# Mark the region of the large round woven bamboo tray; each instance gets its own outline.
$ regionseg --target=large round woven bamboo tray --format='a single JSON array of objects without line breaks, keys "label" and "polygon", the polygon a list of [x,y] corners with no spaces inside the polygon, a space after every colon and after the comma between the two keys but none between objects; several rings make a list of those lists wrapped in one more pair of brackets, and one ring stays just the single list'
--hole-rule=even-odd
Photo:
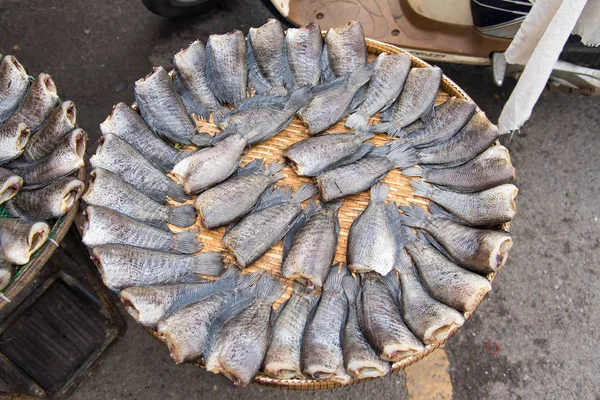
[{"label": "large round woven bamboo tray", "polygon": [[[79,202],[77,202],[67,213],[56,221],[52,227],[48,240],[31,258],[27,264],[18,267],[15,276],[10,284],[3,292],[4,296],[8,299],[13,299],[31,282],[46,263],[58,247],[70,228],[79,210]],[[85,183],[86,177],[86,170],[83,166],[77,173],[77,178]],[[0,311],[8,304],[6,300],[0,298]]]},{"label": "large round woven bamboo tray", "polygon": [[[243,156],[242,165],[252,160],[262,158],[268,163],[281,159],[281,151],[292,144],[308,137],[300,120],[296,116],[290,125],[274,137],[248,150]],[[346,247],[349,229],[352,222],[361,211],[365,209],[369,201],[369,191],[364,192],[346,198],[339,212],[340,232],[335,262],[346,263]],[[414,196],[410,184],[413,179],[403,176],[399,170],[392,170],[383,181],[390,185],[389,201],[395,201],[400,205],[415,204],[425,206],[429,203],[425,199]],[[260,374],[255,378],[254,383],[271,387],[295,390],[327,389],[346,386],[331,380],[291,379],[279,380]],[[283,247],[281,241],[253,264],[243,271],[249,273],[262,270],[280,276]],[[195,225],[200,231],[200,236],[204,244],[203,251],[223,251],[221,240],[225,232],[225,227],[213,230],[203,230],[198,219]],[[436,101],[436,105],[443,103],[451,96],[471,100],[464,91],[444,75]],[[393,54],[407,52],[397,47],[367,38],[367,47],[369,51],[369,62],[382,52]],[[422,359],[439,347],[445,344],[445,340],[439,343],[427,345],[422,353],[393,364],[391,372],[398,371]],[[288,165],[283,171],[288,176],[277,185],[290,185],[296,190],[303,183],[311,182],[310,178],[297,176]],[[219,130],[213,122],[196,120],[198,131],[218,134]],[[430,65],[417,57],[411,56],[413,68],[429,67]],[[344,119],[325,132],[342,132],[349,131],[344,126]],[[372,141],[379,146],[393,140],[385,135],[377,135]],[[166,346],[166,339],[153,329],[146,328],[147,332]],[[274,306],[278,307],[291,295],[292,289],[291,284],[284,295]],[[347,385],[368,381],[374,378],[352,379]],[[494,280],[496,273],[491,273],[486,276],[490,283]],[[191,363],[196,366],[203,368],[203,363],[199,360]],[[380,120],[377,114],[369,123],[376,123]],[[474,309],[463,314],[468,320]],[[227,254],[226,261],[231,264],[235,261]],[[458,330],[456,329],[450,333],[450,337]],[[508,230],[507,224],[503,229]],[[479,304],[484,296],[479,299]]]}]

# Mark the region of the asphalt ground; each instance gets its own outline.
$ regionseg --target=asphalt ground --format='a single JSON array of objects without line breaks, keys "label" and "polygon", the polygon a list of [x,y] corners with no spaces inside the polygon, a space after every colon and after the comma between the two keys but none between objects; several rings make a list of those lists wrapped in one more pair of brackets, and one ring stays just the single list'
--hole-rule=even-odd
[{"label": "asphalt ground", "polygon": [[[99,368],[71,395],[75,400],[125,399],[236,398],[241,399],[308,398],[337,399],[357,398],[424,399],[600,399],[599,359],[600,303],[599,290],[600,228],[600,100],[596,97],[552,92],[541,97],[531,119],[514,139],[503,138],[517,169],[518,213],[511,227],[515,243],[508,260],[495,281],[494,288],[463,328],[451,339],[445,348],[404,372],[354,387],[318,392],[292,392],[253,386],[239,390],[226,379],[188,365],[176,366],[169,357],[168,351],[128,318],[128,330],[121,340],[108,350]],[[49,72],[55,80],[62,98],[76,101],[79,123],[89,134],[88,154],[93,154],[99,134],[98,127],[118,101],[133,102],[133,82],[159,64],[170,68],[172,55],[196,39],[206,40],[209,34],[262,25],[271,14],[258,0],[228,0],[200,15],[171,21],[150,14],[138,0],[116,1],[0,0],[0,54],[15,54],[30,73]],[[489,68],[442,65],[444,72],[469,93],[494,122],[515,83],[509,81],[503,89],[494,86]]]}]

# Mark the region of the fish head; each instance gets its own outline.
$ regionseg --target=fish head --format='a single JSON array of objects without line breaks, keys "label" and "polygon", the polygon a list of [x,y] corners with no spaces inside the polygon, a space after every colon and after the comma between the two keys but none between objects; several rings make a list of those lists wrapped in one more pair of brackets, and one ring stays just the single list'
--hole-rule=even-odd
[{"label": "fish head", "polygon": [[356,379],[374,378],[386,375],[389,368],[385,363],[367,360],[351,360],[348,364],[347,369],[348,373]]},{"label": "fish head", "polygon": [[492,249],[490,253],[489,264],[492,268],[495,271],[502,267],[506,261],[509,251],[512,247],[513,243],[512,239],[508,234],[502,235],[498,239],[492,240],[490,244]]},{"label": "fish head", "polygon": [[298,368],[285,362],[281,361],[267,363],[264,368],[264,372],[268,375],[274,377],[278,379],[287,379],[302,378],[303,376]]},{"label": "fish head", "polygon": [[125,309],[136,321],[145,326],[155,326],[156,322],[164,316],[166,311],[164,302],[162,297],[155,293],[152,287],[143,287],[132,287],[122,290],[120,294],[120,299]]},{"label": "fish head", "polygon": [[77,167],[79,168],[84,165],[84,159],[83,159],[86,150],[87,134],[83,129],[78,128],[69,133],[66,139],[72,152],[72,156],[77,160]]},{"label": "fish head", "polygon": [[383,360],[391,362],[397,362],[413,356],[418,356],[424,349],[415,347],[410,345],[410,343],[405,344],[399,343],[391,343],[384,346],[382,350],[381,357]]},{"label": "fish head", "polygon": [[75,126],[76,122],[76,117],[77,113],[75,104],[71,101],[66,101],[61,104],[62,113],[65,119],[73,126]]},{"label": "fish head", "polygon": [[16,150],[20,152],[23,151],[29,140],[31,135],[31,131],[26,123],[20,122],[22,123],[18,123],[16,129],[13,130],[14,136],[12,136],[11,143],[13,143],[15,147],[15,151]]},{"label": "fish head", "polygon": [[49,225],[43,222],[37,222],[32,224],[27,237],[28,255],[29,256],[37,251],[46,241],[50,233],[50,229]]},{"label": "fish head", "polygon": [[60,208],[61,213],[63,214],[67,212],[74,206],[81,196],[85,187],[84,183],[78,179],[70,179],[64,186],[61,193]]},{"label": "fish head", "polygon": [[45,73],[40,73],[38,76],[37,80],[42,90],[47,93],[50,97],[56,97],[57,95],[57,88],[55,83],[50,75]]},{"label": "fish head", "polygon": [[26,70],[24,68],[19,62],[16,57],[11,55],[6,55],[2,60],[0,68],[0,73],[9,73],[8,71],[12,70],[18,74],[22,76],[27,76]]},{"label": "fish head", "polygon": [[0,204],[4,203],[15,196],[19,192],[23,185],[23,180],[19,175],[14,175],[7,178],[0,188]]}]

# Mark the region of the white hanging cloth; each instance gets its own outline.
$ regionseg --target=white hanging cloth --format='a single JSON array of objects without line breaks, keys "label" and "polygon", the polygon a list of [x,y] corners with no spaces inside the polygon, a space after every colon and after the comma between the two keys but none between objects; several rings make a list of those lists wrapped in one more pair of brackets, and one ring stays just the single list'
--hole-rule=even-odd
[{"label": "white hanging cloth", "polygon": [[563,48],[571,32],[581,35],[583,43],[596,46],[600,44],[600,0],[537,0],[505,53],[507,64],[525,65],[524,70],[502,111],[499,120],[499,127],[502,134],[510,133],[516,131],[530,118],[532,110],[543,90]]}]

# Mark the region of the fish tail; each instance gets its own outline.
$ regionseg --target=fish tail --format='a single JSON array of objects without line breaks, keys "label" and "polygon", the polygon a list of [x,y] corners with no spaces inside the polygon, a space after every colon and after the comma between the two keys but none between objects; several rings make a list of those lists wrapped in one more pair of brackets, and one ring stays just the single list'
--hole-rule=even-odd
[{"label": "fish tail", "polygon": [[268,173],[271,175],[276,176],[283,175],[283,177],[277,179],[281,179],[286,176],[282,174],[278,174],[287,164],[284,162],[274,161],[269,165],[268,169]]},{"label": "fish tail", "polygon": [[348,276],[348,270],[347,265],[343,264],[340,266],[335,264],[331,269],[327,278],[323,286],[323,291],[329,291],[327,292],[336,291],[342,291],[343,289],[342,283],[345,276]]},{"label": "fish tail", "polygon": [[197,274],[213,276],[219,276],[222,272],[224,268],[224,265],[221,252],[205,252],[198,254],[191,257],[191,262],[189,266],[191,271]]},{"label": "fish tail", "polygon": [[439,205],[432,202],[432,203],[429,204],[428,209],[432,216],[437,217],[439,217],[452,220],[459,223],[464,224],[464,222],[463,221],[452,214]]},{"label": "fish tail", "polygon": [[391,122],[383,122],[369,127],[369,131],[373,133],[386,133],[391,136],[395,136],[392,133],[395,127]]},{"label": "fish tail", "polygon": [[167,222],[182,228],[186,228],[194,224],[196,219],[196,213],[194,207],[190,205],[182,205],[170,208],[169,207],[168,213]]},{"label": "fish tail", "polygon": [[[238,274],[235,285],[238,291],[243,291],[248,289],[252,287],[260,278],[262,274],[257,272],[249,274],[242,274],[238,272]],[[229,267],[234,269],[239,271],[239,268],[235,267]]]},{"label": "fish tail", "polygon": [[262,299],[272,304],[282,296],[285,291],[287,287],[284,282],[269,275],[264,274],[259,280],[257,284],[257,294],[258,298]]},{"label": "fish tail", "polygon": [[298,190],[296,192],[293,198],[293,200],[296,204],[300,204],[314,195],[318,192],[318,188],[315,185],[311,184],[302,184]]},{"label": "fish tail", "polygon": [[225,323],[250,306],[254,300],[253,296],[242,295],[240,296],[236,296],[228,299],[224,307],[219,315],[212,323],[205,344],[203,351],[203,356],[204,360],[208,360],[213,347],[216,342],[220,332]]},{"label": "fish tail", "polygon": [[212,145],[214,140],[214,136],[204,132],[202,133],[197,133],[190,139],[193,144],[200,147],[207,147]]},{"label": "fish tail", "polygon": [[335,211],[339,210],[342,206],[344,202],[343,200],[337,200],[339,201],[334,201],[326,203],[325,202],[323,206],[331,210]]},{"label": "fish tail", "polygon": [[393,271],[390,271],[387,275],[382,277],[382,281],[394,296],[395,297],[397,297],[400,291],[400,285],[397,274]]},{"label": "fish tail", "polygon": [[411,183],[411,187],[414,189],[414,195],[426,198],[431,199],[433,193],[434,187],[431,185],[422,180],[418,180]]},{"label": "fish tail", "polygon": [[360,132],[368,130],[368,117],[361,114],[357,111],[347,117],[345,124],[346,128],[354,129]]},{"label": "fish tail", "polygon": [[271,189],[267,189],[261,196],[259,201],[255,207],[254,212],[259,211],[271,206],[287,202],[292,198],[292,191],[291,187],[287,186],[283,186],[279,187],[272,186]]},{"label": "fish tail", "polygon": [[361,141],[365,141],[370,139],[374,137],[375,136],[373,130],[372,132],[370,128],[367,124],[366,129],[358,130],[356,131],[356,135]]},{"label": "fish tail", "polygon": [[231,111],[229,108],[219,103],[218,103],[216,107],[215,108],[210,111],[212,111],[213,119],[216,125],[220,125],[220,124],[224,117],[230,113]]},{"label": "fish tail", "polygon": [[424,170],[423,168],[415,167],[411,167],[402,171],[402,172],[404,176],[415,177],[422,177],[424,172]]},{"label": "fish tail", "polygon": [[376,203],[384,203],[389,193],[390,189],[389,185],[385,183],[379,182],[374,185],[371,189],[370,194],[371,198],[371,202]]},{"label": "fish tail", "polygon": [[395,168],[402,170],[415,165],[417,162],[416,152],[415,149],[411,148],[409,144],[402,142],[401,144],[400,142],[391,146],[390,147],[390,151],[386,157],[393,163]]},{"label": "fish tail", "polygon": [[423,208],[416,206],[401,206],[400,208],[403,212],[405,214],[402,218],[402,223],[411,227],[420,228],[424,228],[428,222],[431,217]]},{"label": "fish tail", "polygon": [[312,98],[311,88],[310,86],[306,86],[295,90],[290,96],[288,100],[285,105],[285,109],[296,111],[301,108],[305,106]]},{"label": "fish tail", "polygon": [[170,182],[167,194],[169,197],[178,202],[183,202],[189,199],[189,197],[185,192],[181,186],[174,182]]},{"label": "fish tail", "polygon": [[197,228],[190,231],[185,231],[178,233],[173,234],[173,238],[171,246],[171,249],[178,252],[188,254],[192,254],[197,252],[202,249],[202,242],[197,239],[198,230]]},{"label": "fish tail", "polygon": [[356,303],[359,291],[359,282],[355,278],[350,275],[343,278],[342,285],[345,293],[347,298],[348,298],[349,302],[353,304]]},{"label": "fish tail", "polygon": [[360,87],[366,84],[370,79],[373,73],[373,67],[371,64],[367,64],[353,72],[349,77],[348,81],[348,85],[355,87]]},{"label": "fish tail", "polygon": [[245,165],[237,169],[235,173],[236,176],[247,176],[256,173],[264,171],[264,159],[260,158],[261,159],[256,159],[249,162]]}]

